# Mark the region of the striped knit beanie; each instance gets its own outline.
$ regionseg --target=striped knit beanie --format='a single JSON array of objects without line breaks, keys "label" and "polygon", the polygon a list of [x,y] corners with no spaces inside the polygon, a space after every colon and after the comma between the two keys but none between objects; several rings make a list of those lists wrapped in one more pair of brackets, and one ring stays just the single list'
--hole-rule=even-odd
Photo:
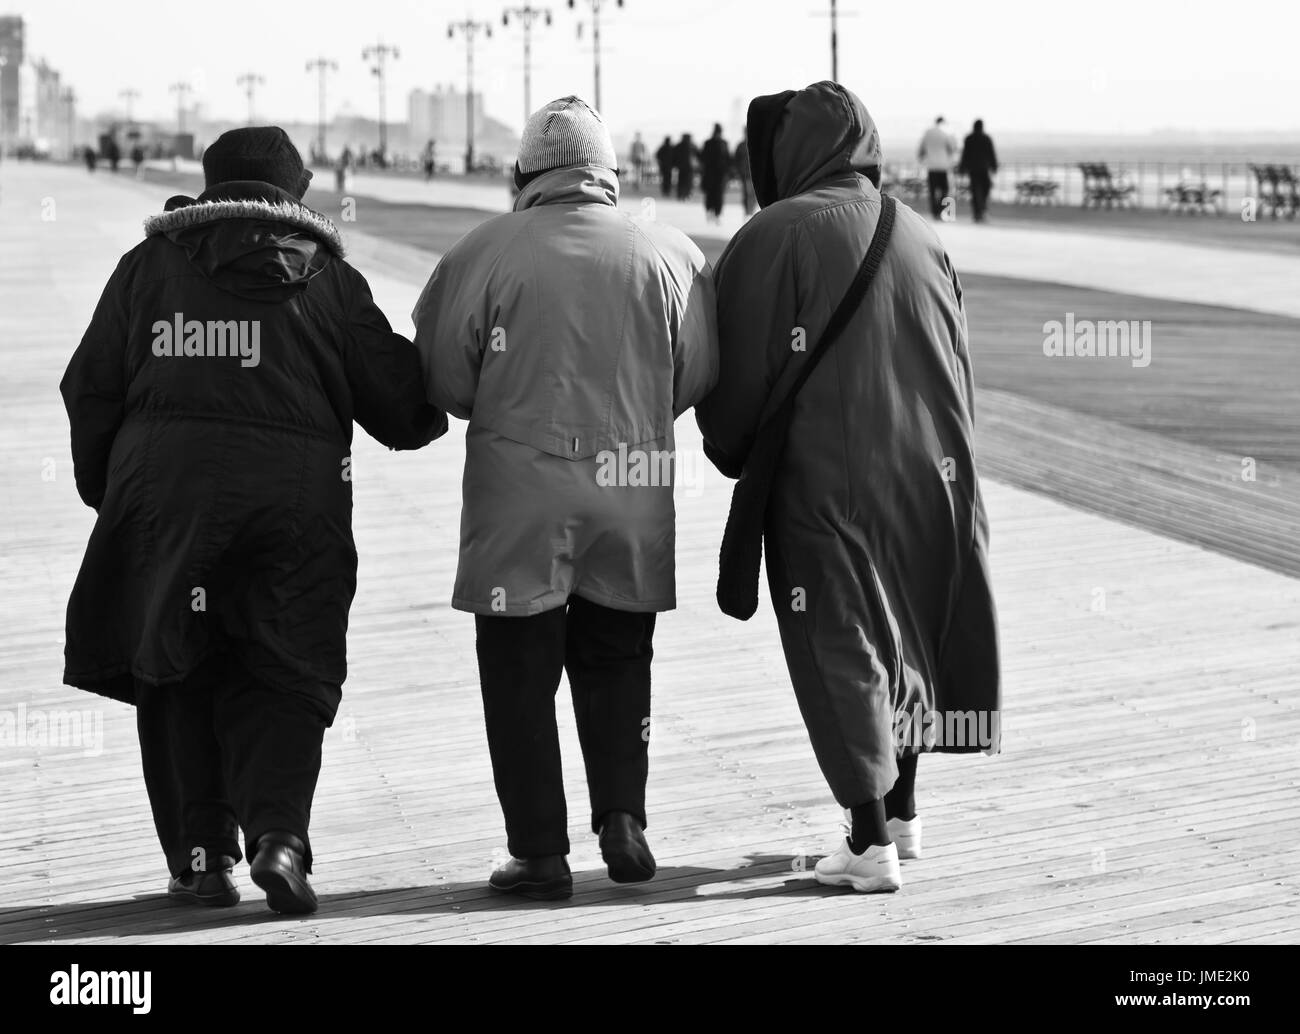
[{"label": "striped knit beanie", "polygon": [[523,133],[517,161],[519,171],[525,176],[565,166],[591,165],[616,170],[617,160],[609,131],[598,113],[583,100],[575,96],[569,96],[548,103],[529,118]]}]

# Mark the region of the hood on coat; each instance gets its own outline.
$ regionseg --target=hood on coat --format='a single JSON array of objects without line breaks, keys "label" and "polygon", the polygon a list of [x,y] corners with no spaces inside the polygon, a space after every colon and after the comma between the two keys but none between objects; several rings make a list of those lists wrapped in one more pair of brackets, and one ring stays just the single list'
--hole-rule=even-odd
[{"label": "hood on coat", "polygon": [[343,256],[343,245],[337,229],[328,219],[303,205],[290,194],[268,183],[234,181],[215,185],[195,199],[179,195],[168,200],[163,213],[145,220],[146,236],[165,236],[184,250],[191,264],[220,288],[241,297],[265,301],[282,301],[305,289],[310,280],[326,268],[335,256]]},{"label": "hood on coat", "polygon": [[529,181],[520,191],[514,202],[514,211],[518,212],[537,205],[594,203],[617,206],[619,198],[619,183],[617,175],[613,170],[594,165],[563,166],[544,173]]},{"label": "hood on coat", "polygon": [[758,97],[749,106],[747,121],[751,175],[758,203],[763,207],[804,192],[830,176],[853,170],[865,172],[878,187],[882,157],[879,133],[863,102],[851,91],[836,82],[822,81],[805,89]]}]

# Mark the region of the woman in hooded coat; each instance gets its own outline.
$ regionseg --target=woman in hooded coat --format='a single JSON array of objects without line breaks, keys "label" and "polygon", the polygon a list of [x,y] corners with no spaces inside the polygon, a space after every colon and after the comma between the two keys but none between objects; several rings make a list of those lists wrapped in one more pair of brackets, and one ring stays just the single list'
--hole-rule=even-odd
[{"label": "woman in hooded coat", "polygon": [[[867,892],[900,887],[898,859],[920,856],[920,823],[913,800],[917,757],[923,751],[994,753],[999,749],[1000,688],[996,620],[987,560],[987,523],[974,461],[971,365],[961,287],[943,247],[924,219],[899,204],[891,238],[873,286],[839,339],[799,392],[767,507],[765,541],[768,582],[791,678],[817,759],[838,803],[852,813],[851,836],[815,868],[818,880]],[[728,477],[740,476],[760,425],[780,405],[860,267],[881,215],[879,135],[861,100],[841,85],[823,81],[801,91],[757,98],[749,107],[747,132],[754,187],[761,209],[733,238],[715,268],[721,365],[718,384],[696,411],[709,457]]]}]

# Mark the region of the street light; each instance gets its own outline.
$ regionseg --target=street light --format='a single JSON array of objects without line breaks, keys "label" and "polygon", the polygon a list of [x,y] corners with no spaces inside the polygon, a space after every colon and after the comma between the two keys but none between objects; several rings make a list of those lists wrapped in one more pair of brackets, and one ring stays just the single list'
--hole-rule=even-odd
[{"label": "street light", "polygon": [[[594,105],[596,110],[603,115],[603,109],[601,97],[601,64],[600,41],[600,14],[602,7],[606,0],[582,0],[591,7],[592,15],[594,70]],[[573,10],[576,6],[576,0],[568,0],[568,7]],[[582,37],[582,22],[578,22],[578,38]],[[623,8],[623,0],[616,0],[617,7]]]},{"label": "street light", "polygon": [[133,88],[125,88],[119,91],[118,96],[125,102],[126,120],[129,126],[134,123],[133,114],[133,107],[134,101],[140,97],[139,91]]},{"label": "street light", "polygon": [[319,157],[322,162],[326,160],[326,92],[327,76],[329,72],[338,70],[337,62],[322,56],[307,62],[306,67],[307,72],[317,71],[319,76],[318,87],[319,110],[318,133],[318,145]]},{"label": "street light", "polygon": [[467,138],[465,164],[466,175],[472,174],[474,168],[474,116],[473,93],[473,64],[474,42],[476,35],[481,32],[487,37],[491,38],[492,32],[490,23],[467,19],[460,22],[449,23],[447,32],[449,40],[454,38],[457,31],[462,32],[466,37],[467,56],[466,127]]},{"label": "street light", "polygon": [[184,120],[185,100],[193,91],[192,85],[185,81],[179,81],[169,85],[169,92],[175,93],[177,97],[177,117],[178,135],[185,133]]},{"label": "street light", "polygon": [[396,46],[386,45],[381,40],[374,46],[368,46],[363,51],[363,60],[374,61],[371,70],[378,80],[379,100],[379,151],[382,165],[386,160],[387,152],[386,105],[386,62],[389,57],[396,58],[401,56]]},{"label": "street light", "polygon": [[236,81],[237,85],[243,87],[246,94],[248,107],[248,124],[252,126],[255,122],[254,110],[255,112],[254,97],[256,86],[265,84],[265,79],[260,75],[250,71],[238,77]]},{"label": "street light", "polygon": [[503,26],[509,27],[511,15],[515,15],[521,23],[523,30],[524,56],[524,123],[532,115],[531,95],[531,38],[533,24],[539,19],[544,18],[544,24],[548,26],[552,25],[552,13],[550,7],[537,7],[527,4],[521,7],[509,8],[504,11],[502,17]]}]

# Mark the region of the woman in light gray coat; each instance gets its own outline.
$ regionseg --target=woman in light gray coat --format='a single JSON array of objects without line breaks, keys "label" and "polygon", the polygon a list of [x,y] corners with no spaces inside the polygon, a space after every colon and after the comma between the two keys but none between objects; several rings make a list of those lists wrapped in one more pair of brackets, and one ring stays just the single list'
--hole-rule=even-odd
[{"label": "woman in light gray coat", "polygon": [[674,608],[673,420],[705,395],[717,377],[716,313],[711,271],[697,247],[679,232],[620,212],[613,146],[600,116],[575,96],[549,103],[529,119],[519,151],[514,210],[477,227],[442,258],[413,313],[431,399],[468,422],[460,555],[452,606],[476,614],[478,656],[489,744],[512,860],[489,880],[493,889],[544,899],[569,897],[572,885],[554,699],[562,671],[568,670],[591,798],[592,827],[615,882],[651,879],[656,865],[644,837],[651,654],[655,613]]}]

